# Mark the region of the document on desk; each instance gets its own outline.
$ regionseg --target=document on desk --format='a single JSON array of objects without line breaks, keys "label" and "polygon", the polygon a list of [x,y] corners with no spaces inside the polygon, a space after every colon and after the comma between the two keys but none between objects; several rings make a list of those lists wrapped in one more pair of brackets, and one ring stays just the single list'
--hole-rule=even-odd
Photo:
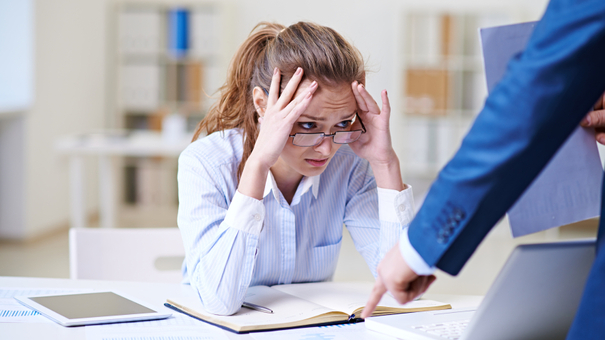
[{"label": "document on desk", "polygon": [[64,294],[93,291],[89,289],[57,289],[35,288],[2,288],[0,291],[0,323],[53,323],[55,322],[43,316],[38,312],[31,309],[23,305],[13,298],[16,296],[30,296],[41,295]]},{"label": "document on desk", "polygon": [[[600,211],[600,195],[603,170],[594,135],[594,130],[578,127],[557,152],[535,180],[507,213],[513,236],[516,237],[584,220],[598,216]],[[491,92],[504,74],[509,61],[524,49],[536,23],[525,23],[480,29],[480,31],[488,91]]]}]

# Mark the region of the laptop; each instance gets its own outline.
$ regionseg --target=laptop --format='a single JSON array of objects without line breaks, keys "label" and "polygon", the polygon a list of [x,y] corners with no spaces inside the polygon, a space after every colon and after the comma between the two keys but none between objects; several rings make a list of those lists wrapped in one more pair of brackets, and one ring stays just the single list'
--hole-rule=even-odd
[{"label": "laptop", "polygon": [[586,280],[595,256],[595,239],[550,243],[519,245],[513,251],[477,310],[459,309],[403,314],[366,318],[366,328],[400,338],[417,340],[436,339],[484,340],[565,339],[579,304]]}]

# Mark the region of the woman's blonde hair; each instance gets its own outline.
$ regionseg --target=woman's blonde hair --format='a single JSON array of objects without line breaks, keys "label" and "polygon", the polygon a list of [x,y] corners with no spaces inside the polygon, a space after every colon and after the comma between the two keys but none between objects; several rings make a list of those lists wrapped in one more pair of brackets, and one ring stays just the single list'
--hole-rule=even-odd
[{"label": "woman's blonde hair", "polygon": [[298,67],[302,68],[306,79],[316,80],[322,86],[337,86],[343,84],[350,84],[354,81],[365,82],[365,66],[360,52],[333,29],[308,22],[299,22],[288,27],[274,23],[261,22],[254,28],[249,36],[239,49],[231,62],[225,83],[220,89],[220,99],[212,106],[204,119],[199,123],[192,140],[196,141],[204,130],[208,134],[226,129],[239,128],[243,131],[244,145],[242,160],[238,168],[238,177],[241,176],[245,163],[252,151],[258,136],[258,115],[253,104],[252,91],[257,86],[269,90],[274,68],[281,70],[281,92]]}]

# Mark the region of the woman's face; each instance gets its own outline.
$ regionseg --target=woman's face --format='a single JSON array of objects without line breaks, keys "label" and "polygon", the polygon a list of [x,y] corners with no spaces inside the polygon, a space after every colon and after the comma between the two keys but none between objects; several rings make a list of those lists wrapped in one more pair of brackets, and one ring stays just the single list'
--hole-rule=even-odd
[{"label": "woman's face", "polygon": [[[350,84],[343,84],[335,87],[319,86],[306,110],[302,114],[294,125],[291,134],[300,133],[320,133],[331,134],[338,131],[346,131],[351,130],[351,123],[358,108]],[[318,145],[310,147],[302,147],[293,145],[291,136],[287,142],[276,164],[272,167],[273,173],[287,174],[291,176],[298,176],[302,175],[308,177],[318,175],[324,171],[341,144],[335,144],[331,137],[327,137]],[[307,79],[302,81],[297,90],[295,96],[299,95],[309,87],[311,81]]]}]

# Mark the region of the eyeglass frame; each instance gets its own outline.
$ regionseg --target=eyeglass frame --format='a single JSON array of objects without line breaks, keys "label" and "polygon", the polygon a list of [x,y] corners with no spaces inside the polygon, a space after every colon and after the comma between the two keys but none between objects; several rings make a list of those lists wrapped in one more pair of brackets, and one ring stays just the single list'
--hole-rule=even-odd
[{"label": "eyeglass frame", "polygon": [[[361,130],[357,129],[358,130],[344,131],[337,131],[331,134],[327,134],[323,132],[317,132],[311,133],[299,132],[288,136],[293,138],[292,140],[292,144],[299,147],[313,147],[319,145],[323,142],[326,137],[332,137],[332,142],[336,144],[349,144],[354,142],[358,140],[361,136],[361,134],[368,132],[367,131],[358,113],[359,112],[355,112],[355,116],[359,121],[361,125]],[[324,135],[319,142],[313,145],[303,146],[294,144],[294,137],[297,135]],[[358,138],[350,142],[345,143],[341,143],[335,142],[334,138],[337,133],[350,132],[355,132],[358,131],[362,131]]]},{"label": "eyeglass frame", "polygon": [[[332,134],[325,134],[324,132],[314,133],[296,133],[288,136],[294,138],[297,134],[301,134],[308,135],[315,134],[320,135],[318,134],[323,134],[323,138],[316,144],[308,146],[302,146],[294,144],[294,140],[292,140],[292,144],[296,146],[303,147],[313,147],[318,145],[321,144],[326,137],[332,137],[332,142],[336,144],[340,144],[340,145],[353,143],[354,142],[358,140],[361,136],[361,133],[358,138],[353,141],[346,143],[338,143],[334,141],[334,138],[337,133],[344,132],[350,132],[361,131],[359,130],[354,130],[350,131],[339,131],[335,132]],[[359,119],[362,129],[361,128],[362,134],[367,132],[366,128],[362,121],[360,116],[359,116],[358,112],[355,112],[356,118]],[[264,92],[268,97],[270,95],[269,94],[268,90],[263,87],[260,87]]]}]

